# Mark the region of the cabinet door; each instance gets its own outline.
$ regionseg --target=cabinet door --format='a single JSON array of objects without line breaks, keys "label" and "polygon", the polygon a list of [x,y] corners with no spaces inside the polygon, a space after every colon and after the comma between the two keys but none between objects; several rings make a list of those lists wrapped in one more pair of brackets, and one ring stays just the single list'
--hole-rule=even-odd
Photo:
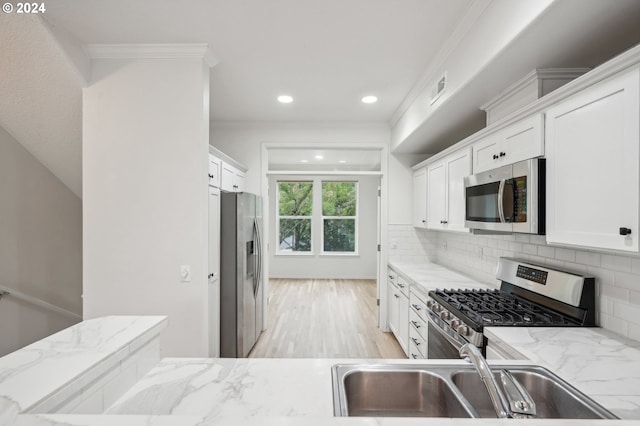
[{"label": "cabinet door", "polygon": [[465,217],[465,206],[464,177],[471,174],[471,153],[469,149],[463,149],[451,155],[446,158],[447,206],[445,229],[459,231],[469,231],[464,225]]},{"label": "cabinet door", "polygon": [[[639,160],[640,72],[637,67],[595,85],[556,105],[546,112],[547,200],[547,241],[551,243],[638,252],[639,222]],[[630,235],[621,235],[620,228],[631,229]]]},{"label": "cabinet door", "polygon": [[388,313],[388,321],[389,327],[396,337],[397,339],[398,335],[399,303],[400,293],[394,284],[390,281],[388,281],[387,286]]},{"label": "cabinet door", "polygon": [[420,228],[427,228],[427,170],[426,166],[415,171],[413,175],[413,226]]},{"label": "cabinet door", "polygon": [[235,175],[236,169],[232,166],[228,164],[223,162],[222,164],[221,185],[221,189],[228,192],[235,192],[234,186],[235,184]]},{"label": "cabinet door", "polygon": [[409,330],[409,299],[405,294],[400,293],[399,301],[398,316],[398,340],[405,354],[408,354]]},{"label": "cabinet door", "polygon": [[208,209],[209,207],[208,222],[208,285],[209,307],[208,311],[209,315],[209,357],[219,357],[220,329],[220,222],[220,190],[209,185]]},{"label": "cabinet door", "polygon": [[221,160],[214,156],[210,154],[209,157],[209,185],[218,188],[220,187],[220,182],[221,178],[220,173]]},{"label": "cabinet door", "polygon": [[544,126],[543,114],[536,114],[536,115],[520,121],[508,127],[501,132],[501,148],[498,155],[502,162],[502,165],[510,164],[544,155],[544,140],[543,136]]},{"label": "cabinet door", "polygon": [[427,171],[427,227],[431,229],[443,229],[446,218],[446,185],[445,162],[443,161],[428,166]]},{"label": "cabinet door", "polygon": [[245,175],[242,171],[236,170],[234,174],[234,191],[237,192],[243,192],[245,189]]},{"label": "cabinet door", "polygon": [[489,135],[473,144],[472,151],[473,149],[473,173],[478,173],[498,167],[501,165],[499,155],[501,147],[500,140],[500,132],[496,132],[490,135]]}]

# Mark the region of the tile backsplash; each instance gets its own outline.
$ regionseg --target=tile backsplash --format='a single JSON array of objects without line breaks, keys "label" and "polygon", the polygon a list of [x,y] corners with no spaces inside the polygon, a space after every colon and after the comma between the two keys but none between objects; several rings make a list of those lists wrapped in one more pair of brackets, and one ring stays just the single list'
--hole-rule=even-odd
[{"label": "tile backsplash", "polygon": [[[415,245],[419,244],[417,255],[467,275],[479,281],[497,286],[499,284],[495,278],[498,257],[513,257],[535,263],[572,271],[596,278],[598,324],[602,327],[636,340],[640,340],[640,258],[636,257],[550,246],[546,244],[544,236],[517,234],[503,236],[463,234],[413,229],[414,237],[409,230],[393,227],[390,233],[390,245],[394,239]],[[396,250],[403,256],[409,256],[404,245]],[[390,258],[394,258],[394,248],[390,252]]]},{"label": "tile backsplash", "polygon": [[401,262],[408,263],[437,262],[437,243],[438,237],[437,232],[417,229],[410,225],[394,225],[392,224],[388,226],[389,259]]}]

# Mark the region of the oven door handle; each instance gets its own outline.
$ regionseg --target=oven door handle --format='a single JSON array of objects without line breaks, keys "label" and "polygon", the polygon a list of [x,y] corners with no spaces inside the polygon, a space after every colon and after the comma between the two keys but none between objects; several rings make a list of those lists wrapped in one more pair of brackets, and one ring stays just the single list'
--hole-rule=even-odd
[{"label": "oven door handle", "polygon": [[502,223],[506,223],[506,218],[505,220],[503,201],[504,203],[504,194],[506,183],[506,179],[502,179],[500,182],[498,192],[498,212],[501,224]]},{"label": "oven door handle", "polygon": [[436,314],[429,310],[427,310],[427,317],[428,321],[432,324],[438,333],[447,339],[454,347],[458,352],[463,345],[463,344],[457,341],[446,333],[437,322],[439,319]]}]

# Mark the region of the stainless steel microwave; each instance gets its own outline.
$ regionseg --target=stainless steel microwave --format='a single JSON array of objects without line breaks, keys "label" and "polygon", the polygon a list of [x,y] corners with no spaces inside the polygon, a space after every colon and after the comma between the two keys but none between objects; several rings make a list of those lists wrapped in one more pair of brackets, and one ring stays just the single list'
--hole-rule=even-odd
[{"label": "stainless steel microwave", "polygon": [[531,159],[484,172],[464,177],[465,193],[465,226],[471,229],[490,231],[538,234],[543,235],[545,231],[545,159]]}]

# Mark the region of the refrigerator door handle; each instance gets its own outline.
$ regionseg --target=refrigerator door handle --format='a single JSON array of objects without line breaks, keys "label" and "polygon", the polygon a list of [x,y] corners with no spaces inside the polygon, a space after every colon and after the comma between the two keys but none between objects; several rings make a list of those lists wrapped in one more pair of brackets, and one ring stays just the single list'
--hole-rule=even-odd
[{"label": "refrigerator door handle", "polygon": [[256,284],[254,287],[254,296],[257,296],[261,280],[262,264],[262,245],[260,229],[257,220],[254,220],[254,231],[256,238],[256,253],[256,259],[257,261],[255,265],[256,270],[254,276]]}]

